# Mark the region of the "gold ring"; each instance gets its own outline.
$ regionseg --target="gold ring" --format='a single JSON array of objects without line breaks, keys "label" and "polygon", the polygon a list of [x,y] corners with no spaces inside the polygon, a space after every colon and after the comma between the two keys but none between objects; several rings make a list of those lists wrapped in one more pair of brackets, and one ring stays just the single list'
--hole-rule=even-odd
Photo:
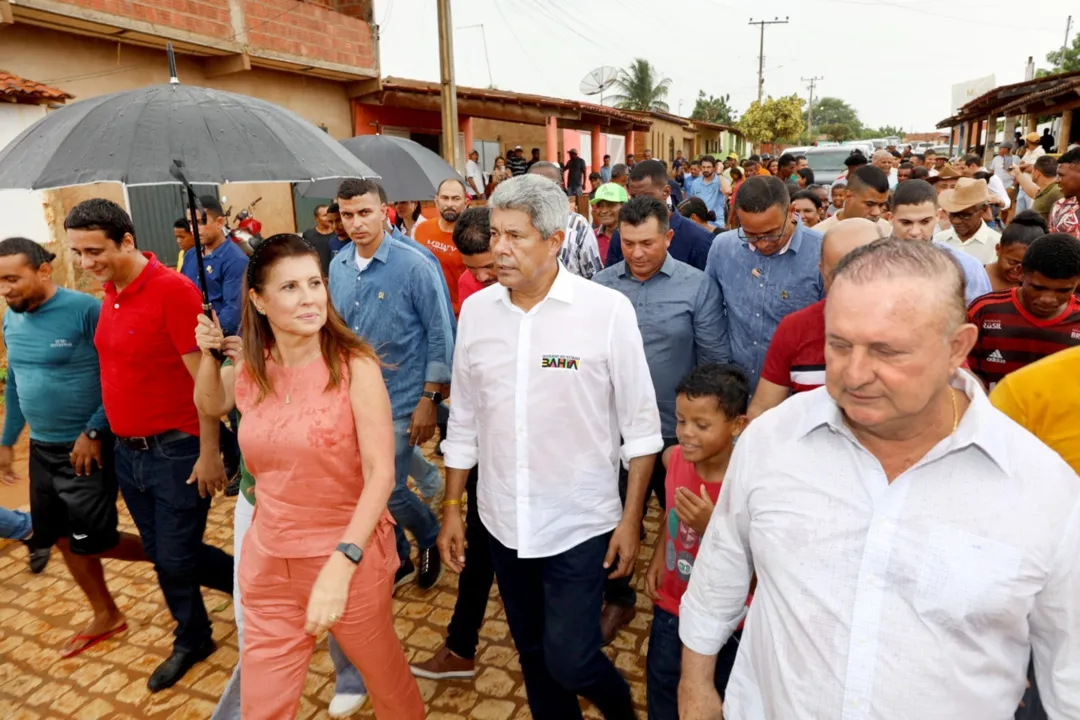
[{"label": "gold ring", "polygon": [[331,613],[329,616],[330,623],[334,623],[339,619],[339,615],[335,613]]}]

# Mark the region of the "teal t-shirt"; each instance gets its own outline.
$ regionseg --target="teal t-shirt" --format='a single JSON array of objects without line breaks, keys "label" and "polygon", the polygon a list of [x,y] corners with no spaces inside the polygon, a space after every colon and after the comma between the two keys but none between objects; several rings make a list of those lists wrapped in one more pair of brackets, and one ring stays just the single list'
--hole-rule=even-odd
[{"label": "teal t-shirt", "polygon": [[71,443],[87,428],[105,430],[108,425],[102,404],[99,363],[94,341],[101,305],[100,300],[86,294],[58,287],[55,295],[32,312],[17,313],[8,308],[3,316],[2,329],[7,352],[8,368],[5,393],[5,419],[0,445],[9,446],[14,444],[25,425],[30,424],[30,439],[45,443]]}]

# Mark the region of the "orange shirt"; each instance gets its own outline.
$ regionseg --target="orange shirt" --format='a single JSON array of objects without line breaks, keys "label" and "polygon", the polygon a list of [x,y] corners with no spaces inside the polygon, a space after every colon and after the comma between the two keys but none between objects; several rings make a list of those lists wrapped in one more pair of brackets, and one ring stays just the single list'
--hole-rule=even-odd
[{"label": "orange shirt", "polygon": [[414,227],[414,239],[419,243],[427,247],[436,257],[439,261],[449,290],[455,315],[460,312],[460,303],[458,289],[458,281],[465,268],[462,258],[452,239],[452,233],[442,231],[437,220],[430,220]]}]

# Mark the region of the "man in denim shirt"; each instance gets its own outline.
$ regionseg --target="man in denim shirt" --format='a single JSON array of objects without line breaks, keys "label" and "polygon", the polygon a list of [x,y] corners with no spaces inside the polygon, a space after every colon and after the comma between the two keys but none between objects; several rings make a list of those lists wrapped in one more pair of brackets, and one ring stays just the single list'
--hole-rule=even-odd
[{"label": "man in denim shirt", "polygon": [[439,525],[434,515],[406,485],[414,446],[424,443],[434,434],[437,408],[442,399],[440,389],[449,382],[452,353],[452,330],[443,299],[442,279],[420,252],[393,239],[385,230],[387,206],[380,200],[380,186],[371,180],[345,180],[336,197],[341,219],[354,245],[336,254],[330,268],[330,293],[335,307],[353,331],[371,343],[384,363],[384,374],[394,416],[396,484],[388,506],[397,523],[396,529],[401,566],[394,586],[414,578],[417,572],[409,558],[409,548],[402,528],[408,528],[416,538],[420,551],[419,586],[424,589],[434,586],[442,570],[436,543]]},{"label": "man in denim shirt", "polygon": [[741,228],[718,235],[709,253],[706,274],[719,284],[727,321],[733,361],[747,371],[753,391],[757,384],[772,335],[782,318],[813,303],[824,297],[823,284],[818,267],[821,254],[822,235],[797,222],[790,211],[790,200],[786,186],[779,178],[762,176],[747,179],[737,194],[735,207]]},{"label": "man in denim shirt", "polygon": [[[669,214],[665,204],[648,195],[639,195],[622,206],[619,215],[619,230],[625,259],[595,275],[592,280],[625,295],[634,306],[659,410],[664,448],[676,444],[675,398],[677,385],[695,366],[706,363],[730,362],[731,357],[719,291],[715,282],[701,271],[673,258],[667,250],[674,234],[669,225]],[[619,628],[634,619],[637,596],[629,576],[607,581],[605,588],[606,605],[600,617],[604,643],[612,642]],[[654,491],[662,507],[665,503],[665,469],[663,463],[655,463],[646,495]],[[625,496],[628,478],[625,468],[620,468],[620,491]]]}]

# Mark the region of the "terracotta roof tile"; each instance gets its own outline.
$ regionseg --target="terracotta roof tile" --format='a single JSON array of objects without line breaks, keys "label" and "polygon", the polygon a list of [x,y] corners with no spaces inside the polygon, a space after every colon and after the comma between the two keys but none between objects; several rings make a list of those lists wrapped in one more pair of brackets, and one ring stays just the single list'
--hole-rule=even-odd
[{"label": "terracotta roof tile", "polygon": [[0,70],[0,100],[29,103],[38,103],[48,101],[54,101],[63,102],[74,97],[70,94],[35,81],[25,79],[7,72]]}]

